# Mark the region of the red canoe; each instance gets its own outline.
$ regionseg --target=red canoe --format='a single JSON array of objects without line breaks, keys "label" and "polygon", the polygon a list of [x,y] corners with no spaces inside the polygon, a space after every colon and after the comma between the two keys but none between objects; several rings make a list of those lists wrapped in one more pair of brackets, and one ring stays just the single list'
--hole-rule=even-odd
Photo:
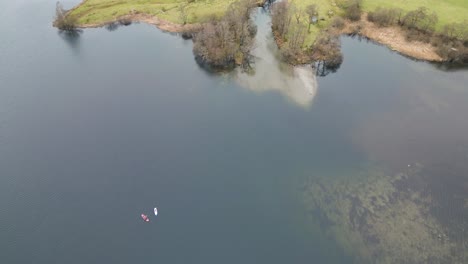
[{"label": "red canoe", "polygon": [[149,222],[149,219],[147,215],[143,214],[141,214],[142,219],[146,222]]}]

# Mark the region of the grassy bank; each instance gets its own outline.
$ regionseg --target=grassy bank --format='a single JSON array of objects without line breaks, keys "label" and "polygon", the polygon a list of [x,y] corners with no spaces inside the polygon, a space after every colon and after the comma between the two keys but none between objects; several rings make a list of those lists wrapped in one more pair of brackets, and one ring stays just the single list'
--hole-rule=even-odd
[{"label": "grassy bank", "polygon": [[[438,21],[436,25],[436,30],[440,31],[444,25],[456,22],[463,22],[464,20],[468,20],[468,1],[464,0],[386,0],[362,0],[362,10],[365,12],[375,11],[377,7],[394,8],[401,8],[405,13],[409,11],[414,10],[420,7],[426,7],[430,13],[435,12],[438,17]],[[346,0],[289,0],[289,2],[301,9],[301,13],[305,13],[307,6],[314,4],[318,7],[318,23],[312,26],[310,31],[307,36],[304,46],[309,46],[314,43],[315,40],[321,30],[329,26],[335,16],[343,15],[344,11],[342,7],[346,6]],[[301,21],[304,25],[308,25],[308,19],[306,15],[302,15]]]},{"label": "grassy bank", "polygon": [[341,14],[342,10],[338,6],[336,2],[332,0],[303,0],[299,1],[289,1],[299,8],[303,14],[300,20],[301,20],[303,24],[308,26],[308,18],[305,14],[307,7],[314,4],[317,6],[318,16],[318,22],[310,27],[310,32],[308,32],[305,42],[307,46],[312,44],[315,40],[317,36],[321,31],[329,26],[331,20],[329,16],[329,11],[331,15],[332,14]]},{"label": "grassy bank", "polygon": [[405,0],[364,0],[363,3],[363,9],[365,12],[374,11],[377,7],[396,8],[400,8],[406,11],[414,10],[422,6],[428,8],[430,12],[435,12],[438,16],[439,20],[436,27],[440,30],[442,26],[450,23],[459,22],[463,22],[463,20],[468,20],[468,1],[464,0],[413,0],[409,1]]},{"label": "grassy bank", "polygon": [[[421,42],[421,36],[416,36],[421,32],[406,31],[409,26],[404,29],[397,23],[384,27],[376,27],[366,21],[367,16],[363,15],[361,21],[351,22],[342,18],[349,17],[352,3],[359,0],[288,0],[287,15],[283,14],[283,18],[288,29],[279,35],[275,32],[279,44],[288,56],[285,60],[295,64],[307,63],[312,60],[322,60],[331,54],[339,56],[339,44],[320,33],[327,31],[328,35],[336,35],[346,33],[359,33],[402,53],[409,56],[425,60],[437,61],[448,60],[448,54],[454,52],[465,53],[466,47],[462,47],[463,39],[459,38],[461,42],[453,44],[446,44],[447,38],[438,37],[446,25],[468,21],[468,0],[361,0],[359,6],[360,12],[370,13],[379,8],[397,8],[402,16],[422,7],[426,8],[425,15],[429,17],[437,16],[432,25],[430,34],[424,33],[427,40]],[[84,27],[100,26],[117,20],[124,19],[131,21],[140,21],[153,24],[165,30],[177,32],[191,31],[190,26],[199,28],[199,23],[207,22],[214,17],[222,17],[228,8],[235,0],[84,0],[81,4],[72,9],[67,15],[77,21],[77,26]],[[311,5],[315,6],[314,16],[311,13]],[[315,20],[310,25],[311,15]],[[437,47],[429,45],[438,42]],[[321,45],[322,49],[316,49]],[[358,14],[356,21],[360,18]],[[439,38],[437,42],[433,40]]]},{"label": "grassy bank", "polygon": [[[197,23],[206,21],[209,17],[214,16],[220,17],[224,14],[227,8],[234,0],[84,0],[82,3],[71,11],[70,15],[76,16],[80,25],[99,24],[105,24],[106,22],[113,21],[125,15],[139,13],[154,16],[164,20],[179,24],[183,24],[182,12],[185,12],[186,19],[185,23]],[[373,11],[378,7],[385,7],[400,8],[404,11],[414,10],[422,6],[427,7],[429,11],[437,14],[439,19],[436,27],[439,31],[443,25],[450,23],[468,20],[468,1],[464,0],[414,0],[410,1],[404,0],[362,0],[363,12]],[[342,8],[346,3],[346,0],[290,0],[289,2],[295,5],[301,14],[300,21],[304,24],[308,26],[308,18],[306,14],[306,7],[315,3],[318,9],[319,22],[312,26],[306,37],[305,46],[309,45],[314,42],[319,32],[330,24],[333,16],[340,15],[344,12]]]},{"label": "grassy bank", "polygon": [[[467,61],[467,37],[468,31],[464,29],[468,23],[468,1],[461,0],[323,0],[287,0],[289,1],[276,4],[277,8],[273,8],[273,30],[285,60],[293,64],[300,64],[320,60],[340,62],[342,56],[336,38],[342,34],[358,34],[369,38],[405,55],[422,60],[435,61],[451,61],[457,63]],[[378,25],[369,21],[378,21]],[[367,13],[372,14],[368,20]]]},{"label": "grassy bank", "polygon": [[104,24],[108,22],[113,21],[125,15],[132,14],[142,14],[151,15],[178,24],[183,24],[182,11],[183,6],[187,18],[186,23],[197,23],[202,22],[211,16],[215,16],[219,17],[223,15],[227,8],[234,0],[84,0],[81,4],[72,10],[70,16],[76,16],[80,25],[100,24]]}]

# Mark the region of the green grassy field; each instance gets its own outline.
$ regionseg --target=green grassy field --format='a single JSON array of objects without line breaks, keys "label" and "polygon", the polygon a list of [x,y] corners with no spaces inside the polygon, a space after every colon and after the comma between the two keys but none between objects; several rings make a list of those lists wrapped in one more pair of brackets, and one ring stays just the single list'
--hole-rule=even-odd
[{"label": "green grassy field", "polygon": [[[307,46],[313,43],[318,35],[322,29],[327,27],[331,21],[328,16],[328,12],[331,11],[336,14],[343,12],[338,6],[333,4],[335,2],[331,0],[296,0],[294,1],[290,1],[290,3],[294,3],[300,9],[304,10],[310,5],[315,4],[318,9],[318,17],[326,20],[320,21],[316,24],[311,26],[310,31],[307,36],[305,42]],[[308,18],[304,14],[301,20],[303,24],[308,25]]]},{"label": "green grassy field", "polygon": [[[190,4],[188,0],[87,0],[77,8],[72,11],[71,15],[77,16],[80,24],[99,24],[112,21],[119,17],[130,13],[133,11],[157,16],[160,18],[177,23],[181,23],[180,7],[186,4],[186,12],[188,15],[188,23],[193,23],[202,22],[211,15],[222,16],[230,3],[236,0],[192,0]],[[445,24],[453,22],[460,22],[464,20],[468,20],[468,0],[363,0],[363,7],[364,11],[370,11],[374,10],[378,7],[399,7],[406,11],[412,10],[422,6],[427,7],[431,12],[433,11],[437,13],[439,20],[437,27],[439,30]],[[318,5],[319,17],[326,19],[311,27],[311,31],[307,37],[306,44],[312,44],[320,30],[328,26],[331,20],[328,16],[329,11],[339,14],[343,12],[338,6],[345,0],[290,0],[290,3],[294,3],[298,8],[304,10],[309,5],[314,4]],[[307,18],[304,14],[300,20],[307,25]]]},{"label": "green grassy field", "polygon": [[413,10],[418,8],[422,6],[427,7],[430,12],[434,12],[438,15],[439,21],[437,27],[440,29],[443,25],[455,22],[463,22],[464,20],[468,20],[468,0],[363,0],[363,7],[364,11],[372,11],[379,7],[386,7],[401,8],[405,11]]},{"label": "green grassy field", "polygon": [[80,24],[100,24],[112,21],[121,16],[134,12],[138,12],[157,16],[158,17],[176,23],[182,23],[180,15],[180,7],[186,5],[186,12],[188,15],[188,23],[194,23],[201,22],[205,19],[213,15],[222,16],[230,3],[236,0],[196,0],[189,4],[187,0],[87,0],[71,12],[71,15],[77,16]]},{"label": "green grassy field", "polygon": [[[374,11],[377,7],[390,7],[403,9],[405,12],[416,9],[422,6],[427,7],[430,12],[435,12],[438,16],[439,19],[436,27],[439,31],[444,25],[455,22],[463,22],[464,20],[468,20],[468,0],[363,0],[362,4],[364,12]],[[290,3],[294,3],[298,7],[304,10],[309,5],[314,4],[318,5],[319,17],[325,19],[325,21],[321,21],[316,25],[312,26],[311,31],[306,38],[305,45],[307,46],[313,43],[321,29],[326,27],[330,24],[331,20],[328,16],[328,12],[331,11],[337,14],[342,14],[343,10],[339,6],[347,0],[290,0]],[[307,26],[307,19],[305,16],[301,21]]]}]

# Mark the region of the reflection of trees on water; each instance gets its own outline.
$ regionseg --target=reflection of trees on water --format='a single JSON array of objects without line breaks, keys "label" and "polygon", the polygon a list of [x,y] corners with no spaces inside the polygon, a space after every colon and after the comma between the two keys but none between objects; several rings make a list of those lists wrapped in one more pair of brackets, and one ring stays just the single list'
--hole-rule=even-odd
[{"label": "reflection of trees on water", "polygon": [[435,62],[430,64],[434,66],[433,67],[439,70],[446,72],[453,72],[467,70],[468,68],[468,64],[456,63],[439,63]]},{"label": "reflection of trees on water", "polygon": [[133,23],[129,18],[123,17],[119,19],[118,20],[107,24],[105,27],[107,30],[112,32],[113,31],[117,30],[119,27],[124,26],[128,26],[132,24]]},{"label": "reflection of trees on water", "polygon": [[80,41],[80,37],[83,31],[84,30],[79,29],[75,29],[73,30],[66,30],[68,31],[59,30],[58,34],[75,52],[78,52],[79,50]]},{"label": "reflection of trees on water", "polygon": [[116,22],[112,22],[114,23],[110,23],[105,26],[106,29],[111,32],[117,30],[119,28],[120,24]]},{"label": "reflection of trees on water", "polygon": [[258,29],[255,39],[254,49],[243,67],[238,69],[233,73],[237,82],[244,87],[250,90],[261,93],[270,91],[274,91],[278,92],[299,106],[306,108],[310,106],[316,93],[317,88],[317,84],[313,69],[309,66],[302,66],[294,67],[281,61],[277,46],[272,35],[270,25],[270,18],[268,12],[264,9],[260,8],[254,16]]},{"label": "reflection of trees on water", "polygon": [[263,6],[261,7],[265,10],[269,10],[272,4],[278,0],[265,0]]},{"label": "reflection of trees on water", "polygon": [[338,63],[331,63],[327,61],[317,61],[312,66],[315,71],[316,76],[324,77],[331,73],[334,73],[340,68],[341,64],[342,63],[336,64]]}]

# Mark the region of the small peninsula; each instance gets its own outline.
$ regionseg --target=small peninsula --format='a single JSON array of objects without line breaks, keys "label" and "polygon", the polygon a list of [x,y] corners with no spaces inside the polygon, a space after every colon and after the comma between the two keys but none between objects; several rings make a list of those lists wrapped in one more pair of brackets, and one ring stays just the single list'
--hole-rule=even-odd
[{"label": "small peninsula", "polygon": [[[292,64],[306,64],[323,60],[329,67],[339,66],[343,60],[340,47],[339,36],[343,34],[362,36],[384,45],[395,51],[412,58],[429,61],[468,64],[468,1],[460,0],[416,0],[412,1],[396,0],[287,0],[280,1],[264,0],[241,0],[250,8],[257,6],[271,6],[272,22],[272,30],[284,60]],[[166,31],[184,33],[191,37],[203,30],[203,25],[224,19],[229,13],[228,11],[237,0],[140,0],[136,1],[124,0],[85,0],[74,8],[57,15],[54,25],[61,29],[60,22],[66,21],[64,29],[109,26],[120,24],[126,25],[132,22],[142,22],[152,24]],[[236,50],[232,52],[232,58],[224,60],[239,65],[243,63]]]}]

